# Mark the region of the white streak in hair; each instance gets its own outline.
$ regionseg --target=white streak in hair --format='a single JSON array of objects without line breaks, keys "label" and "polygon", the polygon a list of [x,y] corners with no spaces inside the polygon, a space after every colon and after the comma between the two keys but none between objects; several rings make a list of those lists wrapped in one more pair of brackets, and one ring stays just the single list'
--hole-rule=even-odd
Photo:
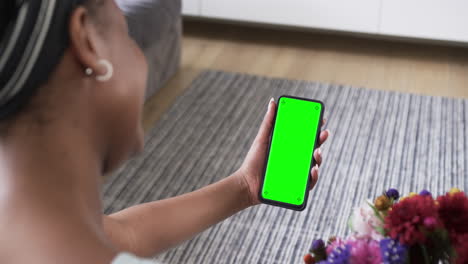
[{"label": "white streak in hair", "polygon": [[[0,93],[1,100],[5,101],[10,99],[19,92],[30,75],[31,71],[37,60],[43,47],[44,42],[50,27],[51,21],[53,17],[56,4],[56,0],[43,0],[39,14],[37,22],[32,35],[33,35],[29,42],[27,49],[23,56],[20,67],[18,67],[16,72]],[[2,95],[4,92],[8,92],[7,96]]]},{"label": "white streak in hair", "polygon": [[28,11],[29,7],[29,3],[25,3],[21,8],[18,13],[18,18],[14,26],[12,35],[8,43],[4,52],[0,56],[0,71],[1,73],[4,67],[5,67],[6,63],[11,55],[12,55],[12,51],[17,43],[17,40],[24,26],[25,21]]}]

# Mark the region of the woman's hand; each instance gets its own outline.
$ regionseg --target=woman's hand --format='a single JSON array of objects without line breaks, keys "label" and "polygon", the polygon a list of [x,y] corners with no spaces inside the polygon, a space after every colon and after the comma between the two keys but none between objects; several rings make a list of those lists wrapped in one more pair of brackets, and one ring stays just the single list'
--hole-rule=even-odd
[{"label": "woman's hand", "polygon": [[[273,125],[276,104],[272,98],[269,103],[267,112],[262,123],[258,133],[241,167],[236,175],[241,178],[240,181],[246,188],[250,205],[256,205],[260,203],[258,196],[262,176],[269,142],[269,138]],[[322,162],[321,150],[318,147],[313,154],[316,164],[312,169],[310,173],[312,181],[311,182],[311,186],[309,191],[312,190],[318,180],[319,167]],[[319,144],[322,145],[327,139],[330,131],[326,130],[321,132],[319,139]]]},{"label": "woman's hand", "polygon": [[[222,180],[195,191],[168,199],[141,204],[104,217],[103,221],[106,233],[116,247],[122,251],[129,251],[141,256],[152,256],[170,248],[190,238],[209,227],[246,208],[260,203],[258,196],[269,139],[272,128],[276,104],[273,99],[269,104],[267,113],[262,123],[259,131],[241,167],[232,175]],[[318,179],[318,165],[311,170],[311,190]],[[322,159],[319,149],[313,153],[317,164],[321,164]],[[327,130],[320,134],[320,145],[324,142],[330,134]]]}]

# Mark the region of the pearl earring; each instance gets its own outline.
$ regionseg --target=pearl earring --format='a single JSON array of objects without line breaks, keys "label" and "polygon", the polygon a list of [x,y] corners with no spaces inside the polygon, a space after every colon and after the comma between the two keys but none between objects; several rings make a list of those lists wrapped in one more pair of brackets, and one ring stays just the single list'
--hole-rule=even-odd
[{"label": "pearl earring", "polygon": [[93,74],[93,70],[90,68],[86,68],[85,73],[88,77],[89,76]]}]

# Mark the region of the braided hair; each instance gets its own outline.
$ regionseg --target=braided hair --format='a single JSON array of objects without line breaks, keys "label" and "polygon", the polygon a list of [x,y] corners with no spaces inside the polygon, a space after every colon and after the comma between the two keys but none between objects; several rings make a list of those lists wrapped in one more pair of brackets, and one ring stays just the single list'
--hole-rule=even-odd
[{"label": "braided hair", "polygon": [[68,26],[71,13],[78,5],[94,5],[97,0],[0,0],[0,122],[12,118],[26,106],[28,102],[37,92],[38,88],[48,80],[51,74],[60,61],[69,43],[69,37]]}]

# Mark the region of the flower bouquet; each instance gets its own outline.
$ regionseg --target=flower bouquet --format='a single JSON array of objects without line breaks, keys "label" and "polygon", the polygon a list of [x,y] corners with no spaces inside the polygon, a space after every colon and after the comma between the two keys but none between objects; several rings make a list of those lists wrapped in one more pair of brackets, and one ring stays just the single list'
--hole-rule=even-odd
[{"label": "flower bouquet", "polygon": [[374,202],[366,201],[360,208],[355,208],[348,224],[353,234],[345,238],[330,237],[326,243],[322,239],[314,240],[308,254],[303,257],[306,264],[321,263],[347,263],[372,264],[383,263],[387,264],[408,263],[443,263],[468,264],[468,196],[463,192],[455,188],[449,192],[438,197],[434,197],[429,191],[423,190],[419,194],[411,193],[407,196],[400,199],[399,192],[395,189],[390,189],[376,198]]}]

